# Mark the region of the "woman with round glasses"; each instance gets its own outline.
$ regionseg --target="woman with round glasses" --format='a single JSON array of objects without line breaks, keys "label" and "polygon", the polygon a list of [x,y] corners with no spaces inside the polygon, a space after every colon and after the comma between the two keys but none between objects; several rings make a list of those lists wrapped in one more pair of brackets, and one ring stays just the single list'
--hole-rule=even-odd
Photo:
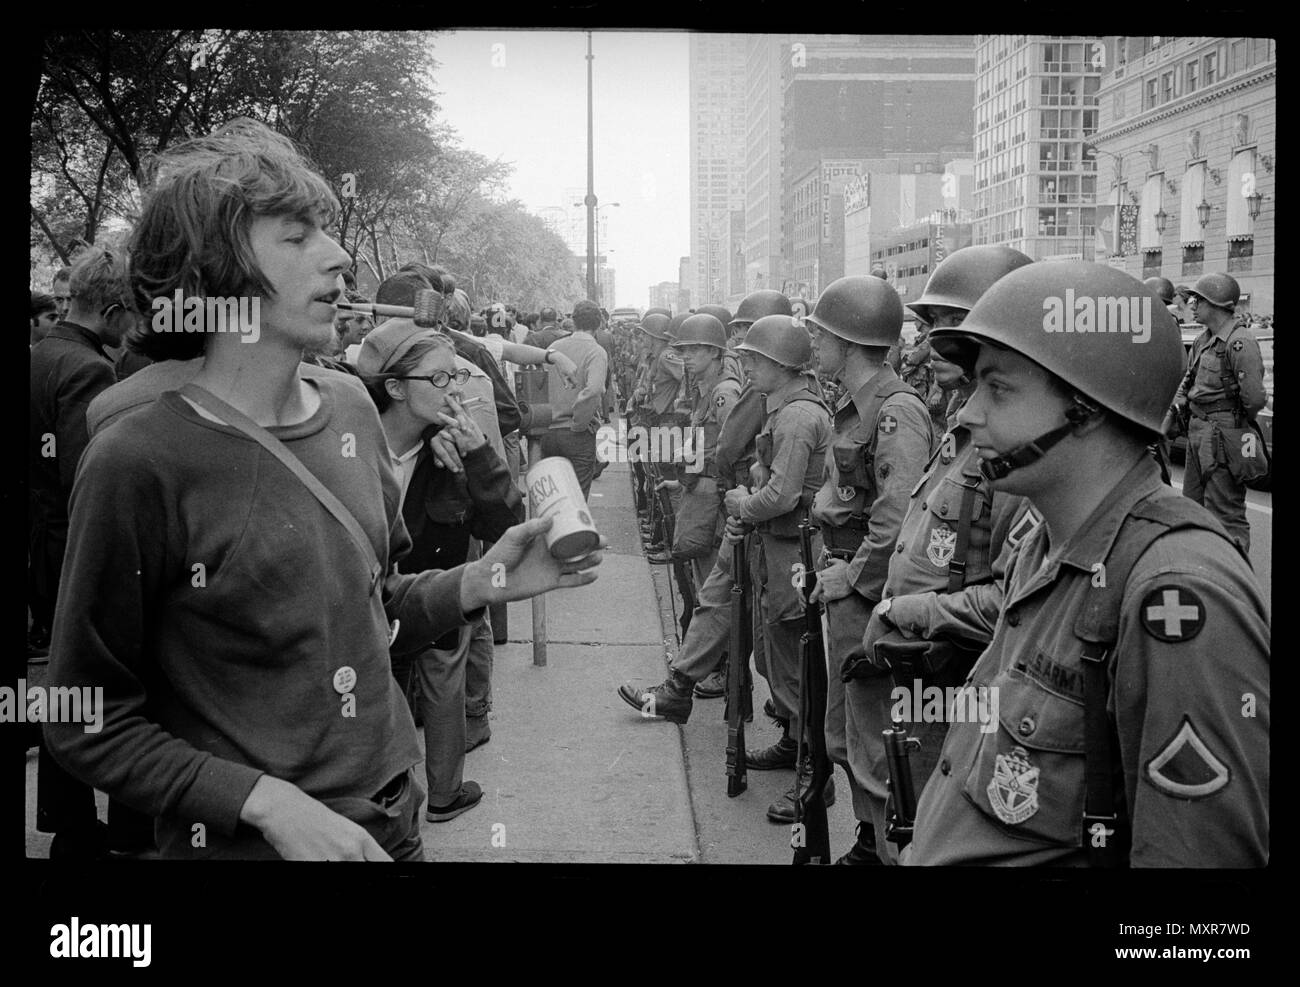
[{"label": "woman with round glasses", "polygon": [[[402,514],[413,543],[411,553],[400,562],[401,571],[416,571],[433,566],[444,568],[469,560],[472,538],[492,542],[525,517],[521,498],[504,463],[463,403],[462,391],[473,371],[457,365],[452,340],[437,331],[419,328],[409,319],[389,319],[364,340],[357,365],[377,407],[402,490]],[[395,640],[391,653],[393,670],[425,732],[428,821],[445,822],[473,808],[483,798],[480,785],[462,778],[467,747],[466,676],[473,625],[467,625],[434,641]]]}]

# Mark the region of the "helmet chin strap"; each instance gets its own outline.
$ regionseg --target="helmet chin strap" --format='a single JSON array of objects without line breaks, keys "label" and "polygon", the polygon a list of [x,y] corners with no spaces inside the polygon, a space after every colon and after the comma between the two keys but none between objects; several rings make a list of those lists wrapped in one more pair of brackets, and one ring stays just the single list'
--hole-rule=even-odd
[{"label": "helmet chin strap", "polygon": [[982,460],[979,465],[982,476],[991,481],[1000,480],[1015,470],[1032,464],[1045,456],[1046,452],[1100,410],[1079,396],[1074,395],[1074,405],[1065,411],[1066,423],[1041,435],[1034,440],[1016,447],[1007,453],[988,460]]}]

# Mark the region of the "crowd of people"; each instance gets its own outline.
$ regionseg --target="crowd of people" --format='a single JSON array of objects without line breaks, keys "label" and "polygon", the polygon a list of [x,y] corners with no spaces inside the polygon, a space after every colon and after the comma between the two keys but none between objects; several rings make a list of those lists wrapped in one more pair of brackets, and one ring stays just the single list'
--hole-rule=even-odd
[{"label": "crowd of people", "polygon": [[[807,848],[809,805],[837,798],[831,763],[843,769],[857,823],[854,841],[835,863],[1258,867],[1268,862],[1268,606],[1250,564],[1243,481],[1261,460],[1241,453],[1264,401],[1260,352],[1247,319],[1234,314],[1240,291],[1228,274],[1208,274],[1184,292],[1202,330],[1187,360],[1169,289],[1094,263],[1039,264],[1009,247],[972,245],[939,263],[911,311],[924,328],[912,345],[902,345],[903,306],[883,272],[835,280],[812,305],[769,290],[746,295],[735,314],[706,305],[692,314],[646,313],[634,355],[621,361],[634,420],[667,429],[688,421],[704,445],[705,470],[689,475],[675,462],[637,462],[650,561],[691,561],[676,577],[694,611],[663,683],[621,685],[617,694],[641,715],[685,724],[697,699],[741,695],[728,683],[750,663],[732,621],[749,622],[747,647],[772,696],[763,709],[783,730],[775,745],[728,756],[728,770],[791,770],[793,784],[765,813],[772,822],[792,825],[792,847]],[[810,703],[808,612],[818,610],[828,679],[824,709]],[[1191,420],[1185,497],[1171,490],[1166,443],[1180,417]],[[814,528],[815,588],[805,597],[802,537]],[[1049,318],[1075,298],[1081,328]],[[655,499],[665,494],[672,523],[654,524]]]},{"label": "crowd of people", "polygon": [[[50,688],[101,687],[102,727],[51,721],[24,741],[39,744],[37,827],[54,835],[50,857],[76,860],[129,852],[193,858],[422,859],[419,821],[446,822],[481,802],[481,786],[462,777],[466,752],[489,742],[493,646],[505,640],[505,602],[594,581],[602,552],[559,562],[545,548],[546,519],[526,520],[519,482],[520,433],[537,411],[514,399],[512,366],[538,364],[555,378],[538,449],[570,450],[604,405],[606,352],[593,338],[605,317],[589,302],[574,304],[568,332],[549,308],[533,316],[497,303],[476,312],[450,273],[411,262],[377,286],[375,304],[411,308],[420,291],[442,298],[436,325],[380,315],[357,290],[350,257],[325,233],[338,202],[291,141],[245,119],[174,147],[162,162],[125,253],[90,246],[54,278],[53,301],[32,299],[28,668],[44,663]],[[176,293],[201,301],[257,297],[257,334],[197,323],[189,332],[156,329],[153,300]],[[96,818],[95,788],[111,797],[107,823]]]},{"label": "crowd of people", "polygon": [[[101,729],[50,721],[27,738],[39,747],[37,828],[54,834],[51,857],[88,860],[118,851],[176,858],[423,859],[420,823],[449,821],[481,803],[481,786],[464,778],[465,754],[491,739],[493,648],[506,640],[504,603],[595,580],[602,554],[557,561],[544,545],[550,520],[526,520],[519,477],[527,462],[556,455],[570,462],[585,498],[603,467],[596,433],[615,418],[674,436],[629,456],[647,558],[671,567],[686,610],[685,632],[662,684],[617,689],[638,714],[685,724],[696,701],[719,697],[752,666],[766,679],[781,740],[742,755],[746,770],[792,771],[792,786],[766,810],[773,823],[801,823],[809,792],[830,806],[837,794],[824,760],[843,769],[858,828],[840,863],[1262,866],[1268,854],[1268,606],[1247,557],[1242,442],[1262,404],[1258,349],[1228,274],[1207,275],[1185,292],[1203,332],[1186,361],[1172,291],[1097,264],[1037,264],[1009,247],[969,246],[944,259],[911,309],[924,331],[905,346],[900,295],[882,276],[842,277],[811,301],[760,289],[739,303],[616,321],[591,301],[530,313],[499,300],[477,306],[448,270],[413,260],[363,295],[346,252],[326,233],[338,201],[289,140],[242,119],[169,150],[124,253],[89,247],[31,303],[29,661],[53,688],[103,687]],[[894,799],[883,733],[900,725],[897,692],[937,687],[980,697],[981,717],[905,716],[919,801],[912,813]],[[159,331],[150,310],[171,297],[259,299],[259,332]],[[810,700],[806,654],[809,614],[819,617],[828,679],[823,709]],[[1181,421],[1190,435],[1185,497],[1170,489],[1162,443]],[[1087,329],[1048,324],[1065,291],[1092,306]],[[747,641],[735,655],[736,587],[749,587]],[[516,385],[545,374],[544,401]],[[96,818],[94,789],[110,796],[107,823]]]}]

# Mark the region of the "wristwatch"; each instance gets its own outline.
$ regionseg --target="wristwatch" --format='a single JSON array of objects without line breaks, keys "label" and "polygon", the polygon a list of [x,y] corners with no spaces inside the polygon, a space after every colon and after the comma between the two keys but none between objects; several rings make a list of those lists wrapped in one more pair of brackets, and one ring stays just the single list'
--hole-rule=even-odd
[{"label": "wristwatch", "polygon": [[875,612],[882,622],[888,626],[897,629],[897,625],[890,619],[889,614],[892,607],[893,598],[886,598],[879,603],[875,608]]},{"label": "wristwatch", "polygon": [[551,357],[554,351],[548,347],[545,352],[546,354],[543,362],[547,364],[551,364],[552,362]]}]

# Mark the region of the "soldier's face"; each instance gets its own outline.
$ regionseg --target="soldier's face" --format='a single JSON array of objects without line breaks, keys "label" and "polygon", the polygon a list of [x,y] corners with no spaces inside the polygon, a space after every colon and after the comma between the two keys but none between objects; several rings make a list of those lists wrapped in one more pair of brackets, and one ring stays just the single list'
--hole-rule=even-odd
[{"label": "soldier's face", "polygon": [[833,334],[814,326],[812,341],[813,352],[820,371],[823,375],[838,379],[837,375],[843,370],[847,358],[848,344]]},{"label": "soldier's face", "polygon": [[680,346],[677,351],[681,354],[686,369],[695,375],[703,375],[709,371],[715,359],[721,353],[715,347],[701,345]]},{"label": "soldier's face", "polygon": [[790,371],[779,363],[752,351],[739,351],[743,370],[754,388],[761,393],[770,394],[779,389],[789,377]]},{"label": "soldier's face", "polygon": [[[1019,354],[987,345],[981,347],[975,368],[976,390],[957,416],[958,423],[968,427],[978,456],[983,460],[995,458],[1033,441],[1066,421],[1064,413],[1070,402],[1055,388],[1048,372]],[[1069,482],[1079,482],[1062,464],[1068,464],[1071,438],[1067,436],[1038,461],[1013,471],[1003,479],[991,482],[994,489],[1028,496],[1065,476]]]}]

